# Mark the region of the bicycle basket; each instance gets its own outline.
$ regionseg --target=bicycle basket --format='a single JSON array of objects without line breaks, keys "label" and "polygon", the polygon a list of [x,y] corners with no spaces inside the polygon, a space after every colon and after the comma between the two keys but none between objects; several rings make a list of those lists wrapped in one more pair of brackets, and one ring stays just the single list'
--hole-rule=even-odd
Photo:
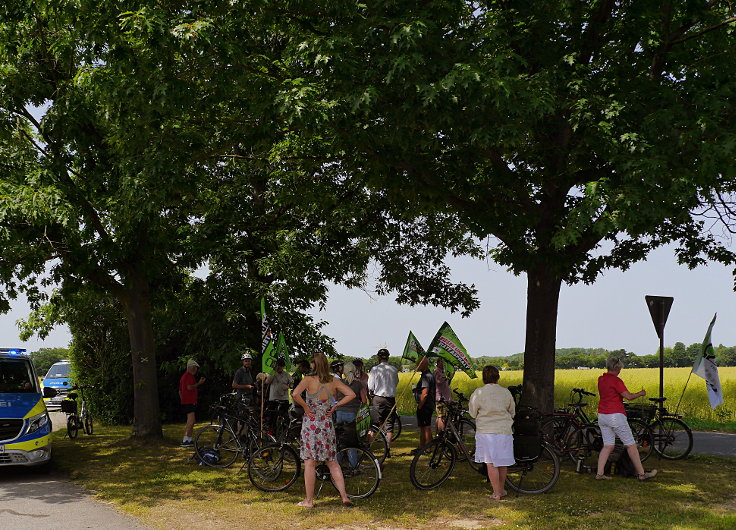
[{"label": "bicycle basket", "polygon": [[61,403],[61,411],[68,414],[73,414],[77,413],[77,401],[69,399],[64,399]]},{"label": "bicycle basket", "polygon": [[658,407],[655,405],[643,403],[625,403],[624,405],[627,417],[630,419],[639,419],[648,421],[654,418]]}]

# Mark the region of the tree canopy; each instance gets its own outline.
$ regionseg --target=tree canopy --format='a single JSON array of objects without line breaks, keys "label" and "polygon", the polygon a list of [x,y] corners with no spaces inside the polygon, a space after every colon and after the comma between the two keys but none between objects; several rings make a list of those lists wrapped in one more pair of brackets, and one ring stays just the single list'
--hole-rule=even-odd
[{"label": "tree canopy", "polygon": [[290,19],[304,28],[295,44],[306,68],[303,76],[312,96],[302,107],[329,117],[321,120],[302,110],[292,118],[321,137],[329,135],[350,172],[398,200],[420,202],[427,211],[454,211],[477,239],[488,239],[491,258],[528,279],[524,399],[543,408],[551,406],[558,297],[562,283],[591,282],[609,266],[625,269],[665,242],[678,241],[677,258],[694,266],[711,258],[733,264],[734,258],[709,231],[710,221],[695,214],[718,204],[733,189],[735,148],[734,94],[736,79],[726,66],[735,60],[734,5],[717,2],[623,2],[619,1],[557,2],[504,1],[470,2],[451,0],[427,2],[393,2],[367,5],[341,2],[299,4]]}]

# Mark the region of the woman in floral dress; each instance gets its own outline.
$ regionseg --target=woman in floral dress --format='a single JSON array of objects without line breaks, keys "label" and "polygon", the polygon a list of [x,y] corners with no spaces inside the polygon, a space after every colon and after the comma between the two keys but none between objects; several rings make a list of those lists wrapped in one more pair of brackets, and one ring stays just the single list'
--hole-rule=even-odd
[{"label": "woman in floral dress", "polygon": [[[306,375],[293,391],[292,396],[295,403],[305,410],[301,433],[301,446],[300,455],[304,463],[304,472],[306,499],[297,505],[312,508],[316,475],[316,463],[324,461],[328,467],[345,506],[352,507],[352,503],[346,494],[343,475],[339,463],[335,460],[337,451],[334,426],[332,415],[339,406],[347,404],[355,398],[354,391],[330,373],[326,356],[321,353],[315,353],[312,363],[314,375]],[[341,400],[334,402],[338,389],[343,396]],[[306,401],[300,396],[306,389]]]}]

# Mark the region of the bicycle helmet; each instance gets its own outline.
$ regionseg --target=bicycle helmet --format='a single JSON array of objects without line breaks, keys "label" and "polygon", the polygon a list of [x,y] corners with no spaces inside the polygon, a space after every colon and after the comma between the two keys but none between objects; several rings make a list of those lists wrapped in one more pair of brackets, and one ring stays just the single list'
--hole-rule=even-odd
[{"label": "bicycle helmet", "polygon": [[243,353],[241,356],[241,362],[242,360],[251,359],[252,361],[252,355],[249,353]]},{"label": "bicycle helmet", "polygon": [[343,361],[339,360],[334,360],[336,361],[332,361],[330,365],[331,369],[333,372],[338,370],[343,367],[345,363]]},{"label": "bicycle helmet", "polygon": [[382,348],[378,350],[377,355],[378,359],[388,359],[389,357],[389,352],[386,348]]},{"label": "bicycle helmet", "polygon": [[220,460],[220,452],[212,448],[209,448],[202,451],[200,455],[200,465],[206,465],[215,466]]}]

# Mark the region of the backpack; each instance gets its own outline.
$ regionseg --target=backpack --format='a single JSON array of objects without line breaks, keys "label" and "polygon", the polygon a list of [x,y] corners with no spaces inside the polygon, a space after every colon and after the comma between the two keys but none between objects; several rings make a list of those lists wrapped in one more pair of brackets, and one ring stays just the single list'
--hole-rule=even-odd
[{"label": "backpack", "polygon": [[613,474],[625,478],[637,477],[636,470],[627,450],[623,446],[617,438],[616,444],[605,466],[605,474]]}]

